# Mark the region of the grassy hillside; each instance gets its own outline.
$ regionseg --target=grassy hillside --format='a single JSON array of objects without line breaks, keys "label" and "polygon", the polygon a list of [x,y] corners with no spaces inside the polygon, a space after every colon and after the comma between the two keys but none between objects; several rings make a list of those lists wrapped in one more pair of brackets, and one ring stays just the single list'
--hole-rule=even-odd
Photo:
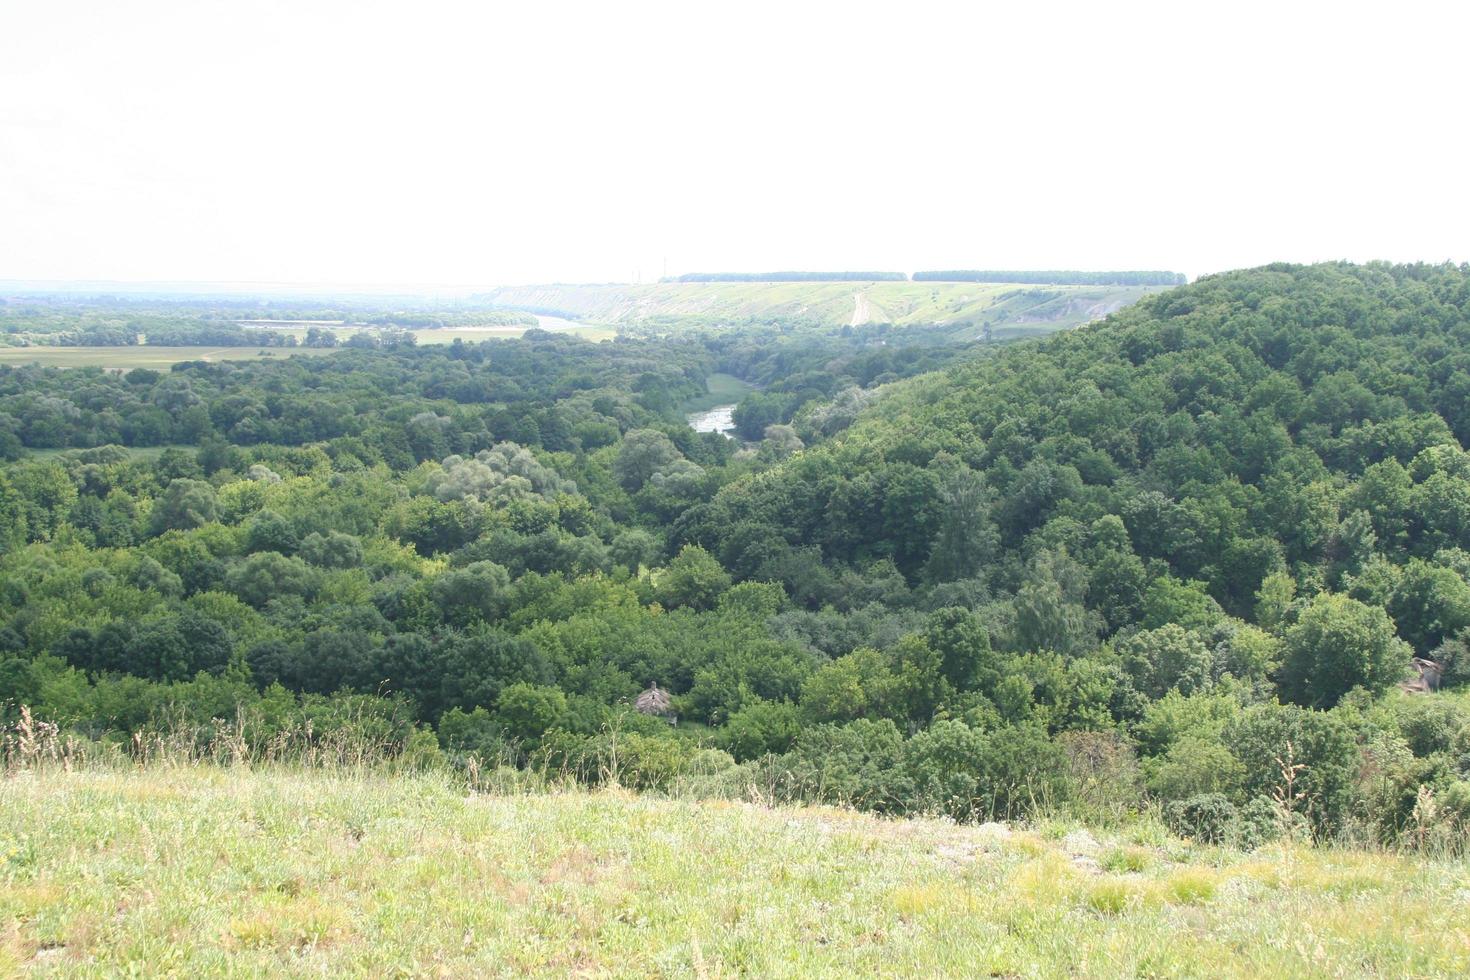
[{"label": "grassy hillside", "polygon": [[117,772],[21,773],[0,783],[0,971],[52,974],[217,974],[766,976],[863,974],[1052,976],[1463,975],[1470,969],[1470,920],[1464,899],[1467,865],[1336,850],[1274,849],[1248,854],[1167,841],[1140,827],[1124,840],[1057,825],[1025,831],[924,820],[886,821],[835,809],[781,809],[636,797],[617,792],[479,797],[445,777],[180,768]]},{"label": "grassy hillside", "polygon": [[889,282],[785,282],[751,283],[707,282],[634,285],[544,285],[501,288],[489,297],[495,302],[508,306],[561,311],[592,322],[624,324],[665,317],[704,317],[734,320],[750,318],[806,318],[831,326],[868,322],[888,322],[905,325],[975,323],[977,327],[988,321],[1014,335],[1061,329],[1091,320],[1131,304],[1157,287],[1128,287],[1022,286],[1010,284]]}]

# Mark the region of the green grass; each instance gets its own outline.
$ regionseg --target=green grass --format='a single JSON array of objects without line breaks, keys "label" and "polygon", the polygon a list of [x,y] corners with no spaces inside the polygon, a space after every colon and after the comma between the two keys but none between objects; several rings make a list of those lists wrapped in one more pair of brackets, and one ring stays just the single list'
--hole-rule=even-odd
[{"label": "green grass", "polygon": [[721,373],[713,373],[707,377],[707,395],[685,401],[680,411],[687,413],[703,412],[718,406],[738,403],[750,392],[754,390],[754,386],[734,376]]},{"label": "green grass", "polygon": [[111,370],[130,370],[134,368],[165,369],[180,362],[197,360],[210,361],[234,360],[284,359],[294,355],[317,356],[334,352],[329,349],[234,347],[184,347],[139,345],[110,347],[65,347],[37,346],[17,348],[0,347],[0,364],[37,364],[54,367],[99,367]]},{"label": "green grass", "polygon": [[1470,972],[1467,865],[1384,854],[1298,848],[1247,854],[1166,842],[1110,871],[1065,851],[1066,838],[929,821],[887,821],[834,809],[769,809],[749,804],[658,799],[615,792],[473,796],[449,776],[195,766],[124,771],[24,772],[0,780],[0,972],[66,975],[240,975],[953,976],[1455,976]]}]

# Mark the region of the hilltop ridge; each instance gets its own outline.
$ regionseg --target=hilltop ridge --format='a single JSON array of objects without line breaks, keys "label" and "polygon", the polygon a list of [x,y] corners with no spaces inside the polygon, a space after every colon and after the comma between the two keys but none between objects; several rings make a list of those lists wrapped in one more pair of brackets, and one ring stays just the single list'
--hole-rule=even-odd
[{"label": "hilltop ridge", "polygon": [[1049,285],[979,282],[791,281],[767,282],[729,281],[667,282],[644,284],[553,284],[500,287],[482,298],[500,306],[559,315],[588,322],[628,325],[663,319],[774,320],[804,321],[825,326],[857,325],[868,322],[904,325],[990,326],[1016,336],[1068,328],[1113,312],[1166,287]]}]

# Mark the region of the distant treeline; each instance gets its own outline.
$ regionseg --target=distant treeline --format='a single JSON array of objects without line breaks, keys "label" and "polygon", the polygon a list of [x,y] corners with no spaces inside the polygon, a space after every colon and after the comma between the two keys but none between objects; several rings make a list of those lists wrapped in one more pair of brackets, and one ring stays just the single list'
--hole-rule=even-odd
[{"label": "distant treeline", "polygon": [[1009,283],[1059,285],[1170,286],[1187,284],[1187,277],[1181,273],[1165,271],[1016,271],[950,270],[946,271],[924,271],[913,273],[913,281]]},{"label": "distant treeline", "polygon": [[839,281],[905,281],[909,278],[905,273],[895,272],[855,271],[820,272],[781,271],[760,273],[689,273],[676,277],[664,278],[661,282],[816,282]]}]

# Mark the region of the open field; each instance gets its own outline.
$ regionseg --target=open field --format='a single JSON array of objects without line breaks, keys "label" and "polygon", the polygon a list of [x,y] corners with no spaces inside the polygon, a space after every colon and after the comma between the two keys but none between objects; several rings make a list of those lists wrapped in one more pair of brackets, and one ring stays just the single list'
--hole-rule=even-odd
[{"label": "open field", "polygon": [[834,809],[768,809],[748,804],[662,800],[619,792],[472,796],[448,776],[183,767],[140,770],[20,773],[0,781],[0,972],[49,974],[439,975],[780,976],[806,975],[1041,976],[1454,976],[1470,971],[1469,865],[1401,856],[1298,847],[1245,854],[1169,840],[1145,823],[1120,839],[1051,824],[1028,832],[927,821],[887,821]]},{"label": "open field", "polygon": [[331,349],[233,347],[184,347],[137,345],[114,347],[60,347],[42,346],[20,347],[0,347],[0,364],[37,364],[54,367],[99,367],[111,370],[129,370],[135,368],[165,369],[177,363],[198,360],[204,361],[282,359],[297,355],[316,356],[333,353]]},{"label": "open field", "polygon": [[544,285],[501,288],[492,295],[495,302],[509,306],[560,310],[597,323],[632,323],[652,317],[704,317],[735,320],[750,318],[807,318],[834,326],[871,322],[919,325],[990,321],[1021,327],[1033,325],[1046,330],[1072,327],[1130,304],[1158,287],[1027,286],[1004,284],[904,282],[810,282],[718,283],[661,283],[642,285]]},{"label": "open field", "polygon": [[706,411],[717,406],[738,403],[745,395],[754,390],[754,386],[734,376],[721,373],[713,373],[707,379],[707,394],[684,403],[680,408],[681,412],[690,413]]},{"label": "open field", "polygon": [[[166,369],[179,362],[199,360],[205,361],[283,359],[298,355],[313,356],[330,355],[343,348],[162,346],[145,345],[68,347],[35,345],[27,347],[0,347],[0,364],[36,364],[55,367],[99,367],[111,370],[129,370],[135,368]],[[518,325],[413,331],[419,345],[450,344],[457,338],[469,343],[520,337],[528,328]],[[616,330],[610,326],[575,325],[557,330],[595,342],[616,337]],[[333,332],[345,339],[362,327],[333,327]],[[291,328],[280,331],[305,337],[306,329]]]}]

